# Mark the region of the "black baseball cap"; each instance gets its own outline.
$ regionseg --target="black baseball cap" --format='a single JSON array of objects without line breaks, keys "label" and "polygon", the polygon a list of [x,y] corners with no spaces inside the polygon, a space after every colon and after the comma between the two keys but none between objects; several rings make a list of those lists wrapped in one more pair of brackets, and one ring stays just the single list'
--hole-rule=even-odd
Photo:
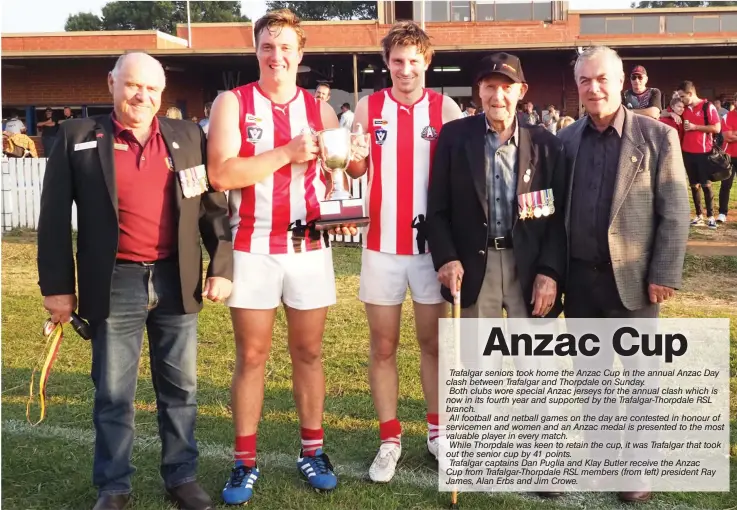
[{"label": "black baseball cap", "polygon": [[476,78],[477,83],[492,74],[500,74],[508,77],[516,83],[526,83],[523,72],[521,63],[518,57],[507,53],[502,52],[490,55],[485,57],[480,61]]}]

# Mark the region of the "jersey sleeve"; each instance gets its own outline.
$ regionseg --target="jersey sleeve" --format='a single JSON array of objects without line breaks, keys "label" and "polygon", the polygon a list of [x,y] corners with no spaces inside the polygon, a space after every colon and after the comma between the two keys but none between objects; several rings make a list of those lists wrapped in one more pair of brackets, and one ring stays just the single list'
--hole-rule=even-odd
[{"label": "jersey sleeve", "polygon": [[718,114],[718,112],[716,108],[713,104],[710,103],[708,109],[708,123],[709,125],[713,125],[720,124],[721,120]]}]

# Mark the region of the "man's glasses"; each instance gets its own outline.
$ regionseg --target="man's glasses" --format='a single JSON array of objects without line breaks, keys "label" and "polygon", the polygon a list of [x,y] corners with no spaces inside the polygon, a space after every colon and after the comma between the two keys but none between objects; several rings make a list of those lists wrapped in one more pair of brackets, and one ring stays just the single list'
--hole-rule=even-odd
[{"label": "man's glasses", "polygon": [[644,76],[636,74],[632,74],[630,77],[631,80],[633,81],[638,80],[642,81]]}]

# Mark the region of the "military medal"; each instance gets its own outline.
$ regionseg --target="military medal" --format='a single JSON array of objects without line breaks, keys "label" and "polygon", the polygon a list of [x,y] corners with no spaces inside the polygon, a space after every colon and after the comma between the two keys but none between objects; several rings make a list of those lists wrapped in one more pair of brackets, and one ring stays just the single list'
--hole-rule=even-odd
[{"label": "military medal", "polygon": [[198,166],[179,171],[178,174],[183,193],[186,198],[197,196],[207,191],[208,185],[206,173],[204,165],[198,165]]},{"label": "military medal", "polygon": [[540,191],[537,191],[532,193],[534,205],[534,211],[533,213],[535,218],[540,218],[542,215],[542,209],[540,205],[538,200],[540,195]]},{"label": "military medal", "polygon": [[200,189],[200,194],[206,192],[208,188],[208,184],[206,172],[204,165],[198,165],[195,169],[195,174],[198,185],[199,191]]},{"label": "military medal", "polygon": [[542,212],[542,216],[546,217],[549,216],[550,212],[549,204],[550,202],[547,190],[543,190],[542,192],[543,196],[543,201]]},{"label": "military medal", "polygon": [[528,215],[528,209],[526,203],[526,195],[520,195],[518,196],[518,200],[519,216],[521,220],[523,220],[527,219]]}]

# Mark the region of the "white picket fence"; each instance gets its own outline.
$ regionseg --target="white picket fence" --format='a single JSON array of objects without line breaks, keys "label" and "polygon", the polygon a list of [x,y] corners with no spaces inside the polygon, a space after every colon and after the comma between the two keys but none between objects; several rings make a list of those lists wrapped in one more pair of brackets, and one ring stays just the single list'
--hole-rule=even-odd
[{"label": "white picket fence", "polygon": [[[2,191],[1,195],[2,227],[2,233],[18,228],[36,229],[38,225],[41,192],[46,166],[46,159],[22,158],[2,158]],[[355,198],[361,198],[366,187],[366,176],[360,179],[354,180],[352,193]],[[356,236],[331,236],[331,241],[354,244],[361,244],[361,234]],[[72,228],[76,231],[77,223],[76,205],[72,207]]]}]

